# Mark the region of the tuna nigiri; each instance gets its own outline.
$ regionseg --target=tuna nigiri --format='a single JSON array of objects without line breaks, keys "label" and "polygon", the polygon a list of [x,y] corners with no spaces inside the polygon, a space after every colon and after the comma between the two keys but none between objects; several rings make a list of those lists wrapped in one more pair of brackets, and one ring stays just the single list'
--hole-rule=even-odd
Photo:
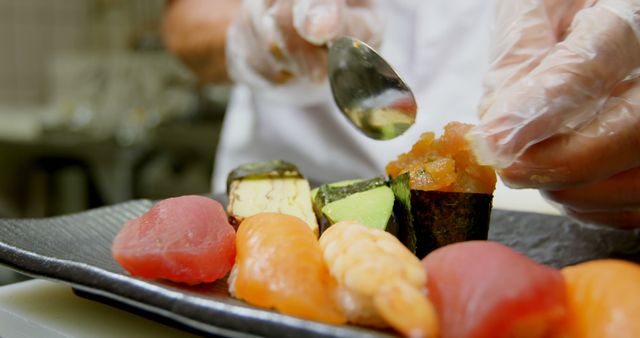
[{"label": "tuna nigiri", "polygon": [[350,322],[377,327],[391,326],[408,337],[436,337],[438,333],[438,325],[435,309],[425,295],[427,274],[417,258],[392,235],[382,230],[370,228],[356,222],[347,221],[334,224],[321,235],[320,242],[324,259],[328,266],[331,274],[338,283],[337,295],[339,303]]},{"label": "tuna nigiri", "polygon": [[566,312],[564,281],[559,271],[540,264],[501,244],[487,241],[470,241],[448,245],[434,251],[423,259],[423,263],[429,273],[428,290],[439,314],[442,338],[478,338],[525,337],[529,338],[544,337],[562,320]]},{"label": "tuna nigiri", "polygon": [[640,337],[640,322],[638,318],[640,311],[640,265],[625,261],[609,259],[592,261],[565,268],[561,271],[565,278],[569,310],[568,331],[563,336],[575,338],[630,338]]},{"label": "tuna nigiri", "polygon": [[332,300],[332,287],[335,283],[329,274],[323,260],[318,242],[312,229],[303,221],[295,216],[273,213],[259,213],[243,220],[239,226],[236,240],[237,250],[236,266],[229,279],[230,293],[234,296],[256,306],[275,309],[280,312],[298,317],[330,323],[345,323],[345,318]]},{"label": "tuna nigiri", "polygon": [[143,215],[126,223],[114,239],[112,247],[112,254],[115,260],[134,276],[146,278],[160,278],[190,284],[195,284],[214,281],[225,276],[230,271],[235,259],[235,231],[228,221],[223,207],[217,201],[201,196],[184,196],[167,199],[159,202]]}]

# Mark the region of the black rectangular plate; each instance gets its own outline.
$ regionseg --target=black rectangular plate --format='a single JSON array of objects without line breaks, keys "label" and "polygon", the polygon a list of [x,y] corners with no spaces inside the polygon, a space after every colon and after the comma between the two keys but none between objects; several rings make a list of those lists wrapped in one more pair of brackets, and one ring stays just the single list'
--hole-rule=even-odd
[{"label": "black rectangular plate", "polygon": [[[214,336],[250,337],[255,336],[285,337],[388,337],[389,333],[346,325],[336,326],[301,319],[254,307],[228,296],[226,281],[192,287],[167,282],[140,279],[129,276],[111,257],[110,249],[112,240],[124,222],[142,214],[154,204],[148,200],[137,200],[71,215],[42,219],[0,219],[0,263],[22,273],[35,277],[48,279],[70,285],[80,295],[122,307],[126,310],[149,315],[157,319],[165,319],[181,327]],[[489,238],[501,242],[540,262],[556,267],[560,267],[595,258],[613,257],[640,261],[640,234],[636,231],[625,231],[583,225],[564,217],[498,210],[493,210]]]}]

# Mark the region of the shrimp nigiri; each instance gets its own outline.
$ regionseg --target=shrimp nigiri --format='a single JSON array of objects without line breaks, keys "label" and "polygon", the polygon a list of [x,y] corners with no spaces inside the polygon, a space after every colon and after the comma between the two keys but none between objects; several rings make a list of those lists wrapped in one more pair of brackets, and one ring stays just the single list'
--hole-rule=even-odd
[{"label": "shrimp nigiri", "polygon": [[425,294],[427,274],[420,262],[396,237],[384,231],[367,227],[356,222],[348,221],[336,223],[322,234],[320,241],[323,256],[331,274],[336,280],[338,284],[336,295],[339,304],[350,322],[357,324],[379,327],[390,326],[409,337],[436,337],[438,333],[438,324],[435,309]]}]

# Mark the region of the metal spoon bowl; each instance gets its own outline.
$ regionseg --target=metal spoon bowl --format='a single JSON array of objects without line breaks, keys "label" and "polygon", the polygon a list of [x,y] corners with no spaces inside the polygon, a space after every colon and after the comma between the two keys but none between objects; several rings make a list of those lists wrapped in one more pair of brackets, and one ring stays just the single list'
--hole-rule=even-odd
[{"label": "metal spoon bowl", "polygon": [[386,140],[394,138],[404,133],[415,121],[417,110],[417,105],[413,93],[397,73],[374,49],[358,39],[347,37],[342,37],[335,40],[330,44],[328,54],[328,66],[329,80],[334,99],[341,112],[351,121],[353,125],[369,137],[378,140]]}]

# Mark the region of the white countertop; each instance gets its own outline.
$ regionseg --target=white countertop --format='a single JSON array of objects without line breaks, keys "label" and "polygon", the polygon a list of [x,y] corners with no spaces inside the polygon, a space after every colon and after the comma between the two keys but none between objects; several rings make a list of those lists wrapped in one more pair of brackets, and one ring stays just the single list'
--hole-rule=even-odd
[{"label": "white countertop", "polygon": [[[190,334],[112,307],[76,296],[68,286],[43,280],[31,280],[0,287],[0,337],[7,338],[42,337],[195,337]],[[541,198],[536,190],[510,190],[499,183],[494,196],[494,208],[535,212],[558,215],[558,211]]]},{"label": "white countertop", "polygon": [[0,336],[4,338],[45,337],[55,338],[60,337],[174,337],[179,338],[196,336],[112,307],[76,296],[68,286],[47,281],[36,279],[0,287]]}]

